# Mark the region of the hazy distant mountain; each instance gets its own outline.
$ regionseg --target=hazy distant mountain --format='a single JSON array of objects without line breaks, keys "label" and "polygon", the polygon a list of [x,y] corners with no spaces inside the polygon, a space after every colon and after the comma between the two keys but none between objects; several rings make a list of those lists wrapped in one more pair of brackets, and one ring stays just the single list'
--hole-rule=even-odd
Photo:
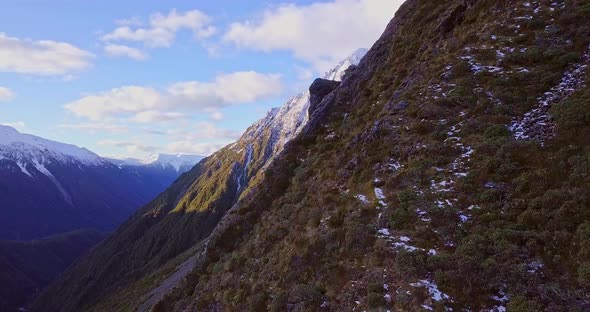
[{"label": "hazy distant mountain", "polygon": [[175,154],[177,155],[163,154],[156,154],[144,159],[129,158],[123,159],[104,158],[120,167],[152,167],[166,169],[170,169],[180,174],[189,170],[197,163],[205,157],[203,156],[197,155]]},{"label": "hazy distant mountain", "polygon": [[111,231],[131,214],[135,210],[156,196],[182,173],[197,162],[198,157],[159,157],[151,163],[132,166],[115,164],[84,148],[48,140],[31,135],[21,133],[10,127],[0,125],[0,199],[2,203],[0,207],[0,239],[27,240],[84,228],[94,229],[100,231]]}]

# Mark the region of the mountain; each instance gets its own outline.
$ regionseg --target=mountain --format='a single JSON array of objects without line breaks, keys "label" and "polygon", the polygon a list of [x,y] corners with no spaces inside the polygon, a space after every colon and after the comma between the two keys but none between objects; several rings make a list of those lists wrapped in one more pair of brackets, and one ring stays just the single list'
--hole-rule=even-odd
[{"label": "mountain", "polygon": [[180,167],[181,162],[164,158],[159,169],[155,165],[127,167],[116,165],[83,148],[48,140],[31,135],[21,133],[10,127],[0,125],[0,197],[3,203],[0,207],[0,240],[29,240],[85,228],[106,232],[114,229],[137,209],[152,199],[172,183],[186,167]]},{"label": "mountain", "polygon": [[[240,139],[203,160],[190,171],[184,174],[168,189],[124,223],[115,233],[82,259],[43,295],[39,301],[38,309],[46,311],[77,311],[91,308],[98,310],[128,310],[132,307],[136,308],[143,303],[143,295],[158,298],[164,294],[148,295],[150,284],[141,278],[160,280],[170,277],[177,280],[168,284],[173,286],[183,275],[170,276],[176,265],[182,264],[186,274],[192,265],[189,249],[204,240],[227,213],[252,186],[260,182],[264,177],[265,168],[277,157],[292,138],[296,137],[307,123],[311,94],[307,91],[290,99],[282,107],[273,109],[262,119],[247,129]],[[340,79],[349,67],[356,62],[366,50],[359,50],[323,77]],[[58,292],[62,303],[53,300]],[[97,269],[108,266],[108,270]]]},{"label": "mountain", "polygon": [[[10,127],[0,126],[0,216],[0,261],[2,265],[0,280],[5,291],[0,291],[0,311],[14,311],[68,267],[76,259],[90,249],[106,235],[97,233],[112,231],[132,213],[164,190],[182,173],[188,170],[203,157],[184,155],[158,155],[147,161],[129,165],[104,159],[86,149],[21,133]],[[93,230],[80,230],[88,228]]]},{"label": "mountain", "polygon": [[[50,287],[35,302],[32,311],[380,311],[590,311],[590,127],[590,71],[590,7],[587,1],[409,0],[403,4],[382,35],[356,67],[349,69],[341,84],[319,79],[311,86],[308,122],[253,178],[251,169],[261,168],[262,145],[238,142],[205,160],[134,217]],[[270,131],[260,131],[267,142]]]},{"label": "mountain", "polygon": [[0,291],[0,311],[16,311],[34,294],[42,289],[54,279],[79,257],[84,254],[97,243],[104,238],[104,234],[94,231],[84,230],[60,234],[42,239],[30,241],[0,241],[0,266],[4,269],[0,270],[0,280],[2,284]]},{"label": "mountain", "polygon": [[205,157],[205,156],[181,154],[172,155],[166,154],[155,154],[145,159],[137,159],[133,158],[121,159],[106,159],[119,167],[139,167],[156,168],[176,172],[178,175],[188,171],[195,165]]}]

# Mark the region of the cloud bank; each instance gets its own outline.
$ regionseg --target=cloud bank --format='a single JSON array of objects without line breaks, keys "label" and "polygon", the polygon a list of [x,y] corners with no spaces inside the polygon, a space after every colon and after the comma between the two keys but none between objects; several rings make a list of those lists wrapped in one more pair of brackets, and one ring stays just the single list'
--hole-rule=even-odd
[{"label": "cloud bank", "polygon": [[25,74],[48,76],[63,75],[84,70],[92,66],[91,62],[94,54],[67,43],[48,40],[36,41],[7,36],[6,34],[0,32],[0,72],[11,72]]}]

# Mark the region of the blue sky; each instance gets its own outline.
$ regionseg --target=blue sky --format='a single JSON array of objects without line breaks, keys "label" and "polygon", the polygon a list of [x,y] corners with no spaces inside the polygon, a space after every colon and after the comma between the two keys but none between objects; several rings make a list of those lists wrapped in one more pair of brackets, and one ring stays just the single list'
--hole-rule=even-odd
[{"label": "blue sky", "polygon": [[266,1],[181,1],[141,1],[16,0],[0,2],[0,123],[14,126],[21,131],[85,147],[104,156],[129,157],[145,157],[156,152],[208,154],[233,141],[252,123],[263,116],[272,107],[280,106],[291,96],[305,89],[313,79],[358,48],[369,47],[378,37],[402,1],[396,0]]}]

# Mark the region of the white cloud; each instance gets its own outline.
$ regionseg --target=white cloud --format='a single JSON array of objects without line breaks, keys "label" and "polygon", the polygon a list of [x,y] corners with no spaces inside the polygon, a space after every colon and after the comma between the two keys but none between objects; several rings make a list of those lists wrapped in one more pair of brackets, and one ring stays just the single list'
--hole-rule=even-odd
[{"label": "white cloud", "polygon": [[[272,74],[264,74],[250,71],[219,75],[213,82],[202,82],[194,81],[177,83],[164,90],[158,90],[150,87],[132,86],[127,86],[93,95],[89,95],[63,106],[76,115],[97,121],[123,114],[130,115],[135,121],[148,122],[159,112],[176,112],[180,113],[200,111],[209,112],[214,112],[221,108],[242,103],[252,103],[262,99],[281,94],[283,87],[280,75]],[[181,117],[175,113],[168,113],[167,119]]]},{"label": "white cloud", "polygon": [[215,111],[211,113],[211,119],[215,121],[220,121],[224,119],[224,117],[223,113],[218,111]]},{"label": "white cloud", "polygon": [[145,60],[148,58],[147,54],[138,49],[123,45],[113,44],[109,44],[104,47],[104,51],[110,56],[117,57],[128,57],[132,59],[140,61]]},{"label": "white cloud", "polygon": [[164,147],[165,152],[174,154],[179,153],[205,155],[209,155],[217,151],[228,144],[237,140],[241,135],[240,131],[221,128],[217,127],[214,123],[208,122],[202,122],[186,129],[173,129],[167,131],[168,138],[171,142]]},{"label": "white cloud", "polygon": [[257,18],[237,23],[233,23],[223,37],[223,41],[231,43],[241,48],[267,52],[279,50],[292,52],[296,57],[310,63],[318,70],[325,70],[357,49],[370,47],[381,34],[397,9],[405,1],[401,0],[334,0],[329,2],[320,2],[307,5],[283,4],[266,10]]},{"label": "white cloud", "polygon": [[189,117],[185,114],[176,112],[165,112],[154,110],[148,110],[150,111],[145,111],[137,113],[131,120],[141,123],[150,123],[168,121],[172,121],[180,119],[185,119]]},{"label": "white cloud", "polygon": [[190,99],[197,101],[204,101],[206,107],[213,108],[219,108],[219,106],[225,106],[224,103],[253,103],[262,97],[281,94],[283,86],[281,80],[281,76],[277,74],[263,74],[252,71],[246,72],[236,72],[231,74],[221,75],[217,76],[214,82],[208,82],[204,83],[195,81],[178,83],[171,86],[168,90],[170,94],[183,98]]},{"label": "white cloud", "polygon": [[165,148],[166,153],[175,154],[189,154],[202,155],[207,156],[217,151],[227,144],[221,143],[197,143],[190,141],[178,141],[169,143]]},{"label": "white cloud", "polygon": [[66,104],[65,108],[69,110],[78,116],[83,116],[95,121],[100,121],[110,116],[122,113],[137,113],[143,111],[154,109],[159,103],[163,102],[162,95],[156,90],[148,87],[130,86],[117,88],[94,95],[86,96],[76,101]]},{"label": "white cloud", "polygon": [[115,41],[122,41],[139,42],[144,44],[149,47],[169,47],[174,42],[177,32],[185,29],[192,31],[195,37],[199,39],[205,39],[213,35],[216,31],[215,27],[211,25],[211,17],[198,10],[194,10],[185,12],[178,12],[174,9],[167,14],[157,13],[151,15],[147,25],[142,25],[138,18],[134,18],[127,20],[119,21],[120,26],[111,32],[103,36],[102,40],[110,42]]},{"label": "white cloud", "polygon": [[227,143],[237,140],[242,133],[240,131],[221,128],[217,127],[214,123],[208,122],[200,122],[188,128],[167,130],[166,133],[173,141],[190,141],[194,142],[201,141],[218,141],[223,143]]},{"label": "white cloud", "polygon": [[93,55],[89,52],[67,43],[47,40],[39,41],[9,37],[4,33],[0,33],[0,71],[5,72],[13,72],[25,74],[43,75],[47,76],[54,75],[65,75],[69,73],[83,70],[90,67]]},{"label": "white cloud", "polygon": [[26,125],[25,122],[21,121],[18,121],[14,122],[6,122],[0,123],[2,125],[11,127],[16,129],[20,131],[22,131],[26,129]]},{"label": "white cloud", "polygon": [[[145,128],[142,130],[149,136],[136,137],[129,139],[107,139],[99,141],[98,145],[124,149],[126,157],[135,157],[142,158],[156,152],[175,154],[189,154],[208,155],[218,150],[222,147],[236,140],[241,134],[239,131],[217,127],[214,123],[208,122],[199,122],[186,127],[169,129]],[[152,140],[152,135],[160,136],[157,140]],[[152,142],[163,142],[169,142],[162,145]]]},{"label": "white cloud", "polygon": [[103,131],[118,133],[128,132],[129,130],[128,126],[108,123],[77,123],[75,124],[60,124],[56,127],[63,129],[81,130],[85,130],[94,132]]},{"label": "white cloud", "polygon": [[15,95],[13,91],[8,88],[0,86],[0,102],[4,102],[9,101],[13,99]]},{"label": "white cloud", "polygon": [[110,146],[114,147],[125,148],[130,155],[134,155],[150,153],[154,153],[157,149],[156,147],[143,144],[139,142],[128,141],[116,140],[112,140],[102,140],[97,143],[99,145]]}]

